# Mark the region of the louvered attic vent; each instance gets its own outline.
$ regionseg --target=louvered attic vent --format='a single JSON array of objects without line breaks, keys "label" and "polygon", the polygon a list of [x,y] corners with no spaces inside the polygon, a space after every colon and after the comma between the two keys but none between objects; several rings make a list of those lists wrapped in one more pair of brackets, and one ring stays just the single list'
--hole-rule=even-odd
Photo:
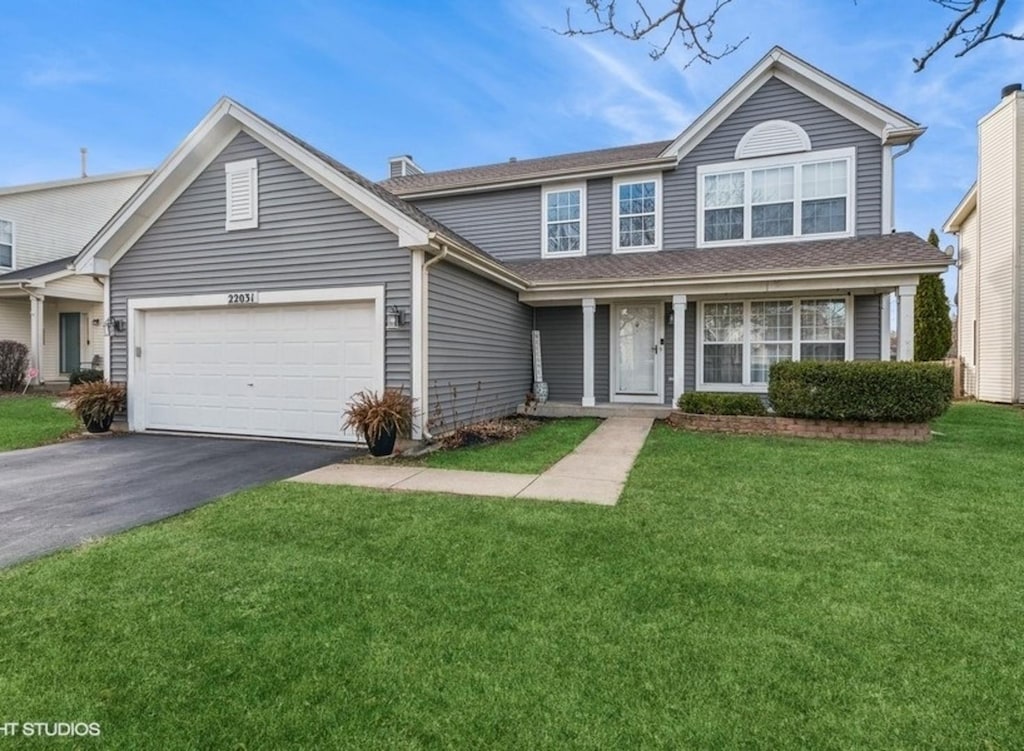
[{"label": "louvered attic vent", "polygon": [[258,227],[258,163],[256,158],[240,161],[225,164],[226,181],[226,230],[250,229]]},{"label": "louvered attic vent", "polygon": [[758,124],[747,131],[738,144],[735,154],[735,160],[810,151],[811,143],[807,133],[798,125],[790,121],[772,120]]}]

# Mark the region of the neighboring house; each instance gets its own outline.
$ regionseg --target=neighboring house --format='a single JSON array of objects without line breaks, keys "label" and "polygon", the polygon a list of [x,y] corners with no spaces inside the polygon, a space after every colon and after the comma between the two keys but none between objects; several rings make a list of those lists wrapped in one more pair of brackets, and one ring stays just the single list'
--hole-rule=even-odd
[{"label": "neighboring house", "polygon": [[949,259],[911,233],[892,233],[893,147],[912,143],[924,130],[917,124],[776,47],[675,140],[437,173],[423,172],[409,156],[392,159],[390,179],[375,184],[231,100],[223,99],[77,258],[77,272],[105,281],[109,315],[123,327],[106,340],[112,380],[128,382],[130,427],[136,430],[171,430],[332,440],[339,437],[340,412],[349,396],[361,388],[405,387],[425,413],[413,432],[446,430],[453,422],[512,412],[532,387],[531,330],[539,330],[550,400],[597,408],[606,403],[668,404],[686,389],[766,392],[769,365],[780,359],[880,359],[889,335],[888,293],[899,294],[900,359],[913,356],[913,297],[920,274],[944,272]]},{"label": "neighboring house", "polygon": [[978,179],[944,225],[944,232],[958,234],[957,351],[964,370],[964,392],[984,401],[1014,403],[1024,401],[1024,232],[1024,96],[1019,85],[1005,87],[1000,103],[978,122]]},{"label": "neighboring house", "polygon": [[71,266],[77,254],[149,175],[148,170],[88,177],[28,185],[0,188],[0,339],[14,339],[29,347],[32,366],[39,370],[39,382],[66,380],[72,371],[101,360],[105,335],[102,285],[89,278],[76,276]]}]

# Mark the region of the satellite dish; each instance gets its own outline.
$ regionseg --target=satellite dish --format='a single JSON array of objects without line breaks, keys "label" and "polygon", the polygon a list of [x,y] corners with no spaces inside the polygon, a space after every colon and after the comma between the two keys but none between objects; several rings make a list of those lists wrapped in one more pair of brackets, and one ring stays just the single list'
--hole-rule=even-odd
[{"label": "satellite dish", "polygon": [[944,253],[951,258],[953,257],[955,251],[954,246],[951,244],[944,249]]}]

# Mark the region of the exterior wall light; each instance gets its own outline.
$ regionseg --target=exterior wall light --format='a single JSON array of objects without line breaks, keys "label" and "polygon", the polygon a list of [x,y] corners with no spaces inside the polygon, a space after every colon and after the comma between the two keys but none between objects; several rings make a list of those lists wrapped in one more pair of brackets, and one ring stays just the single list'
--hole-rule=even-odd
[{"label": "exterior wall light", "polygon": [[394,330],[402,328],[406,325],[407,321],[406,311],[396,306],[389,306],[386,312],[385,319],[386,330]]},{"label": "exterior wall light", "polygon": [[106,319],[103,323],[106,333],[109,337],[115,333],[120,333],[126,331],[126,320],[122,318],[117,318],[111,317]]}]

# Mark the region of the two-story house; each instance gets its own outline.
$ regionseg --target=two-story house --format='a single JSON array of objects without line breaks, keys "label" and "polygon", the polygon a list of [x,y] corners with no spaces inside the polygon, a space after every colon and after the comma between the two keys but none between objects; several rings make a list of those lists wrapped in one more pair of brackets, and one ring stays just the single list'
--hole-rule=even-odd
[{"label": "two-story house", "polygon": [[890,292],[899,298],[900,358],[913,356],[913,297],[920,274],[943,272],[949,259],[915,235],[893,232],[893,150],[914,142],[923,127],[776,47],[674,140],[441,172],[423,172],[410,157],[395,158],[387,181],[373,183],[231,100],[222,100],[79,256],[76,270],[105,282],[107,310],[120,325],[107,342],[112,378],[129,383],[129,424],[135,430],[182,430],[337,440],[339,414],[349,395],[362,388],[407,387],[423,411],[416,436],[462,420],[512,412],[532,387],[531,332],[539,332],[549,399],[597,410],[604,404],[669,404],[686,390],[765,392],[770,364],[783,359],[879,359],[888,348]]},{"label": "two-story house", "polygon": [[1024,192],[1024,96],[1020,83],[1005,87],[999,102],[978,124],[978,178],[944,225],[944,231],[958,235],[957,341],[958,356],[963,368],[964,393],[985,401],[1012,403],[1024,401]]},{"label": "two-story house", "polygon": [[149,175],[150,171],[135,171],[0,188],[0,340],[15,340],[29,347],[32,366],[38,371],[37,381],[65,382],[71,372],[83,366],[100,365],[104,346],[103,287],[92,279],[76,276],[71,266],[77,254]]}]

